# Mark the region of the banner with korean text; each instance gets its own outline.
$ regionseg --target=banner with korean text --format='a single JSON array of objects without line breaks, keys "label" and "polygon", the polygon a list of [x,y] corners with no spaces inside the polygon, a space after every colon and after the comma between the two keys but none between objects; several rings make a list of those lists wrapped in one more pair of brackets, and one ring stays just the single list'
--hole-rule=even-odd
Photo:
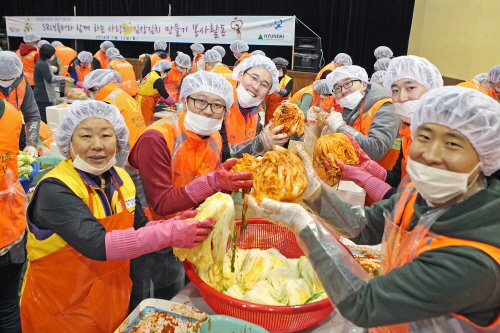
[{"label": "banner with korean text", "polygon": [[295,17],[269,16],[164,16],[138,17],[115,17],[95,16],[91,17],[75,16],[55,16],[31,17],[11,16],[6,18],[7,35],[11,37],[22,37],[29,32],[39,33],[43,39],[84,39],[122,41],[151,41],[160,40],[176,43],[194,43],[229,44],[236,39],[241,39],[252,45],[293,46],[295,31]]}]

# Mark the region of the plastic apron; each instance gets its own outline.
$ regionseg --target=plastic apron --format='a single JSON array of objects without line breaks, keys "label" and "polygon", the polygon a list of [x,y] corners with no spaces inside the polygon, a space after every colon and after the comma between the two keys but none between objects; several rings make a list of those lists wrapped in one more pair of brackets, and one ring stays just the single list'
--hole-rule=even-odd
[{"label": "plastic apron", "polygon": [[[114,261],[100,261],[89,259],[68,244],[59,250],[36,260],[29,262],[29,267],[25,279],[21,303],[21,320],[24,333],[36,332],[107,333],[113,332],[127,316],[132,285],[130,278],[130,260]],[[107,232],[114,230],[121,230],[133,227],[134,223],[134,216],[126,207],[123,196],[116,182],[120,201],[124,211],[98,220],[105,228]],[[93,200],[89,200],[89,210],[94,213]],[[92,193],[88,184],[89,197]],[[31,231],[28,237],[35,237]]]}]

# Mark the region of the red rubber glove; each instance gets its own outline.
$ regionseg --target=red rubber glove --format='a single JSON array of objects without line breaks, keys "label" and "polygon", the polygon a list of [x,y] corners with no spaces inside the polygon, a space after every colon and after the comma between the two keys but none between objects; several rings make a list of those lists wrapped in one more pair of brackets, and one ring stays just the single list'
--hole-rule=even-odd
[{"label": "red rubber glove", "polygon": [[358,157],[360,162],[358,166],[361,168],[365,169],[371,174],[375,176],[379,179],[384,181],[387,176],[387,171],[377,163],[370,158],[360,147],[358,142],[348,134],[344,133],[350,141]]},{"label": "red rubber glove", "polygon": [[212,189],[218,192],[221,191],[237,192],[241,189],[247,188],[251,188],[253,185],[253,180],[250,179],[254,173],[250,172],[241,172],[237,173],[229,172],[228,170],[237,163],[237,159],[231,159],[219,165],[214,171],[207,175],[208,181]]}]

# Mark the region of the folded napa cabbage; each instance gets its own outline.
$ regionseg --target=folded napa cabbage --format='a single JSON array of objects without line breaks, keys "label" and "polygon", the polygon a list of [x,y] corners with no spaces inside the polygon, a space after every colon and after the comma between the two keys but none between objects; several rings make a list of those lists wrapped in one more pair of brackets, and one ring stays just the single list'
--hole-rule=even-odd
[{"label": "folded napa cabbage", "polygon": [[288,267],[289,265],[288,259],[280,253],[277,249],[273,248],[271,248],[264,251],[269,254],[270,257],[273,261],[273,268]]},{"label": "folded napa cabbage", "polygon": [[266,281],[259,281],[244,295],[243,300],[254,303],[259,304],[277,306],[283,305],[276,300],[276,293],[273,287]]},{"label": "folded napa cabbage", "polygon": [[244,296],[244,294],[242,290],[239,286],[238,284],[235,284],[228,289],[223,293],[231,297],[241,300],[243,300]]},{"label": "folded napa cabbage", "polygon": [[300,278],[300,275],[298,270],[292,267],[283,267],[279,268],[275,268],[271,270],[267,279],[269,283],[274,289],[277,292],[285,280],[290,279],[296,279]]},{"label": "folded napa cabbage", "polygon": [[312,296],[310,292],[309,287],[305,279],[288,279],[283,282],[281,286],[277,293],[277,299],[281,304],[286,305],[301,305],[307,302]]},{"label": "folded napa cabbage", "polygon": [[321,283],[309,259],[305,257],[301,257],[298,262],[298,267],[301,277],[305,279],[309,287],[311,294],[316,294],[324,290],[324,288]]},{"label": "folded napa cabbage", "polygon": [[266,280],[273,266],[273,261],[270,257],[269,254],[262,250],[255,248],[249,250],[244,260],[240,271],[237,278],[239,280],[245,291],[249,290],[258,282],[262,280]]}]

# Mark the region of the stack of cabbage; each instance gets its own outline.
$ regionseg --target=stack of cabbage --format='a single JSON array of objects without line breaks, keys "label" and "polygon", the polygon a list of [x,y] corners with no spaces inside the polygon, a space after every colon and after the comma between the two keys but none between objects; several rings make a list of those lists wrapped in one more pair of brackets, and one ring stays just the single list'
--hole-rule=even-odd
[{"label": "stack of cabbage", "polygon": [[33,170],[32,163],[36,161],[31,155],[25,152],[19,150],[18,155],[17,163],[18,165],[18,178],[27,177],[25,178],[29,180],[30,173],[34,171]]},{"label": "stack of cabbage", "polygon": [[299,305],[321,300],[327,297],[323,287],[314,271],[310,262],[305,256],[298,259],[287,259],[277,250],[273,248],[268,250],[252,249],[248,250],[236,249],[235,270],[233,274],[230,269],[231,251],[227,252],[224,260],[222,280],[215,280],[204,270],[197,268],[197,273],[207,284],[231,297],[254,303],[274,306]]}]

